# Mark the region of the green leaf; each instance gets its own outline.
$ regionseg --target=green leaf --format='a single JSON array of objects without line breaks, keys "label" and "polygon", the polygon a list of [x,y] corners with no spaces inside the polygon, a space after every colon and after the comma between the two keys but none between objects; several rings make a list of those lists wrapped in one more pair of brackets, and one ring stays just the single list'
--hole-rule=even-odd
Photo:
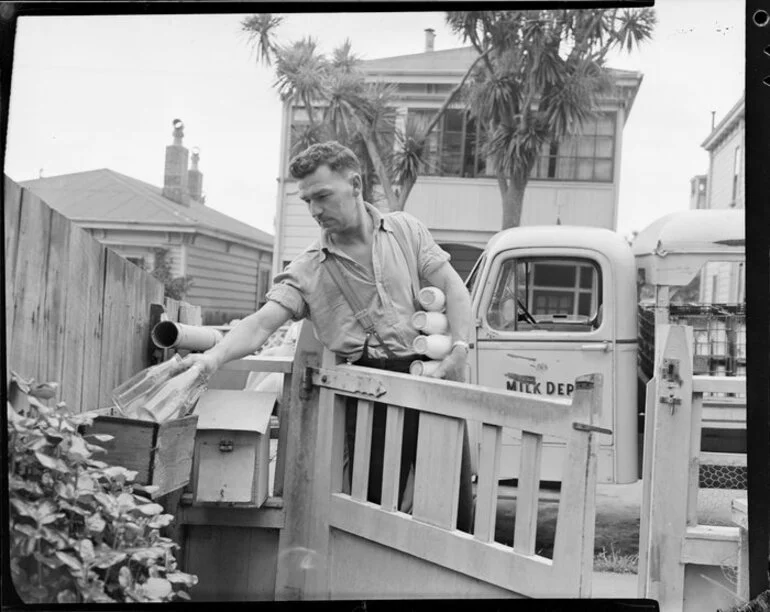
[{"label": "green leaf", "polygon": [[102,442],[108,442],[114,439],[114,436],[107,434],[87,434],[87,435],[83,437],[92,437],[96,439],[97,441]]},{"label": "green leaf", "polygon": [[102,517],[100,513],[96,513],[86,518],[86,526],[90,532],[99,533],[103,532],[106,526],[106,523]]},{"label": "green leaf", "polygon": [[159,514],[164,511],[163,507],[159,504],[155,503],[149,503],[137,507],[138,511],[147,516],[154,516]]},{"label": "green leaf", "polygon": [[117,500],[118,512],[127,512],[134,509],[137,506],[132,495],[128,493],[122,493],[118,495]]},{"label": "green leaf", "polygon": [[35,456],[40,463],[45,468],[60,472],[65,473],[69,471],[69,467],[62,461],[58,459],[50,457],[38,451],[34,453]]},{"label": "green leaf", "polygon": [[178,591],[174,593],[176,597],[183,600],[190,601],[190,595],[184,591]]},{"label": "green leaf", "polygon": [[53,382],[48,382],[46,383],[41,383],[30,386],[29,393],[30,396],[46,400],[51,399],[55,396],[59,386],[59,383]]},{"label": "green leaf", "polygon": [[173,590],[171,584],[168,580],[161,578],[150,578],[143,584],[144,592],[145,594],[152,599],[162,601],[171,594]]},{"label": "green leaf", "polygon": [[77,461],[83,461],[90,457],[91,453],[87,447],[86,443],[81,437],[73,436],[70,440],[70,444],[67,450],[67,456],[71,459]]},{"label": "green leaf", "polygon": [[95,558],[95,554],[92,541],[88,539],[84,539],[79,542],[78,550],[80,554],[81,559],[83,559],[83,562],[89,564],[93,562]]},{"label": "green leaf", "polygon": [[38,532],[33,526],[26,523],[17,523],[13,524],[13,530],[14,530],[28,537],[38,537]]},{"label": "green leaf", "polygon": [[83,566],[79,559],[73,555],[58,550],[55,554],[60,560],[72,569],[78,571],[82,571]]},{"label": "green leaf", "polygon": [[171,524],[174,520],[174,516],[170,514],[162,514],[156,516],[152,518],[148,524],[149,527],[156,529],[160,529],[165,527]]},{"label": "green leaf", "polygon": [[101,569],[106,569],[115,565],[121,562],[127,558],[127,555],[122,552],[110,551],[103,554],[98,555],[94,564],[94,567]]},{"label": "green leaf", "polygon": [[51,514],[48,514],[40,518],[40,525],[47,525],[52,523],[61,518],[65,518],[66,514],[59,512]]},{"label": "green leaf", "polygon": [[173,584],[183,584],[188,587],[192,587],[198,584],[198,577],[195,575],[182,572],[173,572],[166,575],[166,579]]},{"label": "green leaf", "polygon": [[93,478],[86,472],[82,472],[78,475],[77,484],[77,493],[88,492],[93,492],[96,488],[96,484]]},{"label": "green leaf", "polygon": [[73,591],[69,590],[58,592],[57,597],[57,602],[61,604],[68,604],[77,603],[78,601],[77,597]]},{"label": "green leaf", "polygon": [[31,517],[32,518],[36,518],[36,508],[31,504],[25,502],[19,499],[13,498],[9,500],[9,502],[17,512],[23,516]]},{"label": "green leaf", "polygon": [[133,583],[133,577],[129,567],[124,565],[120,568],[118,576],[118,581],[120,585],[123,589],[128,589]]}]

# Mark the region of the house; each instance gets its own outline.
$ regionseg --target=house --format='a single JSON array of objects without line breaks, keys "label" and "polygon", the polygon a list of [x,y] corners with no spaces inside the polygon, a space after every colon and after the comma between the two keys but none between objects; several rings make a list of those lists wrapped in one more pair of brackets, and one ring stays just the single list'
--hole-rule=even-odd
[{"label": "house", "polygon": [[[709,169],[706,177],[694,177],[705,185],[705,195],[699,207],[711,209],[745,208],[745,193],[744,189],[745,169],[744,157],[745,145],[745,94],[736,103],[719,123],[714,128],[701,145],[709,154]],[[743,263],[712,262],[707,264],[701,273],[700,300],[705,303],[731,304],[745,302],[745,267]]]},{"label": "house", "polygon": [[20,184],[44,200],[47,204],[93,235],[98,240],[145,270],[154,269],[156,248],[167,249],[173,276],[190,276],[193,284],[183,299],[202,308],[203,324],[219,324],[251,314],[262,305],[271,281],[273,236],[206,206],[202,190],[203,175],[199,168],[199,152],[193,149],[188,168],[189,150],[183,145],[184,125],[180,120],[174,120],[173,143],[166,147],[164,184],[161,188],[106,168],[26,181]]},{"label": "house", "polygon": [[[623,129],[642,79],[639,72],[612,70],[615,86],[600,102],[601,118],[586,125],[583,134],[564,142],[545,145],[525,194],[521,225],[562,224],[588,225],[616,229]],[[487,160],[481,152],[483,134],[462,104],[453,104],[429,138],[429,170],[419,178],[404,209],[419,218],[428,226],[436,240],[452,257],[452,262],[462,277],[466,276],[489,238],[501,228],[502,209],[498,185]],[[408,117],[431,116],[461,79],[477,55],[472,46],[435,52],[433,31],[427,29],[424,53],[364,61],[362,67],[368,81],[382,81],[397,84],[396,126],[404,127]],[[304,107],[284,105],[282,145],[283,156],[277,204],[274,273],[297,255],[318,235],[318,228],[297,196],[297,188],[287,171],[292,141],[292,128],[308,121]]]}]

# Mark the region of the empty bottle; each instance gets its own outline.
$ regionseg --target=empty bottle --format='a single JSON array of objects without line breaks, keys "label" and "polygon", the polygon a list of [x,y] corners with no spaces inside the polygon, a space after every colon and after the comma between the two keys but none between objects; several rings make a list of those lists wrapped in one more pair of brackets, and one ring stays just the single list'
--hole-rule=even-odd
[{"label": "empty bottle", "polygon": [[439,334],[434,334],[430,335],[419,335],[414,338],[412,348],[419,354],[427,355],[431,360],[442,360],[451,352],[452,342],[451,336]]},{"label": "empty bottle", "polygon": [[432,287],[426,287],[420,290],[418,296],[418,301],[426,311],[440,312],[444,308],[446,299],[444,292],[439,288],[430,286]]},{"label": "empty bottle", "polygon": [[181,364],[182,358],[177,354],[170,359],[157,365],[144,369],[117,387],[112,392],[112,399],[119,412],[124,416],[130,418],[149,418],[142,408],[148,398],[153,394],[166,382],[184,369]]},{"label": "empty bottle", "polygon": [[430,376],[437,370],[441,363],[441,361],[437,360],[424,361],[420,360],[415,360],[410,365],[409,369],[411,374],[417,376]]},{"label": "empty bottle", "polygon": [[164,422],[183,417],[191,413],[200,396],[207,389],[207,379],[199,366],[195,365],[185,371],[168,380],[151,396],[146,401],[143,408],[156,422]]},{"label": "empty bottle", "polygon": [[446,334],[449,329],[449,325],[448,320],[445,314],[438,312],[434,312],[418,311],[413,314],[412,319],[412,324],[415,329],[427,335],[434,334]]}]

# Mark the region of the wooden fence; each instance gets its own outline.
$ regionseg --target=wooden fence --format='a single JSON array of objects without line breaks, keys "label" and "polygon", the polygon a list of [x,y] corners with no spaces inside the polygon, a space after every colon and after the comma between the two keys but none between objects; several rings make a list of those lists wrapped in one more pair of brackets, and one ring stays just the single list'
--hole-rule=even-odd
[{"label": "wooden fence", "polygon": [[104,246],[30,192],[5,177],[6,331],[7,368],[26,378],[34,377],[38,381],[55,381],[61,384],[57,400],[64,401],[75,411],[95,409],[112,404],[109,395],[113,388],[149,364],[150,303],[163,304],[163,285],[153,277]]},{"label": "wooden fence", "polygon": [[746,459],[730,454],[700,452],[704,393],[745,393],[746,377],[692,376],[692,327],[662,325],[653,378],[648,382],[644,449],[643,488],[640,528],[638,596],[657,599],[662,612],[685,612],[705,609],[730,608],[746,595],[746,533],[742,536],[738,527],[699,524],[698,513],[699,474],[701,465],[733,465]]}]

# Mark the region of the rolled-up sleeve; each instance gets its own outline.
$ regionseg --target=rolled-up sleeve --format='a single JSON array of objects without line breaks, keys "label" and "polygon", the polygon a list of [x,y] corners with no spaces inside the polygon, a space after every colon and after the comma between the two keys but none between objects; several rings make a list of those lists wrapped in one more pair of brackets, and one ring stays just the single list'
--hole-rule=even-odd
[{"label": "rolled-up sleeve", "polygon": [[275,276],[273,285],[266,295],[266,299],[274,301],[286,308],[292,313],[292,320],[298,321],[309,316],[307,302],[303,296],[303,267],[300,262],[292,262],[285,270]]},{"label": "rolled-up sleeve", "polygon": [[404,212],[404,214],[416,242],[418,255],[417,260],[420,277],[424,279],[435,271],[451,259],[450,254],[443,250],[435,241],[426,226],[417,218]]}]

